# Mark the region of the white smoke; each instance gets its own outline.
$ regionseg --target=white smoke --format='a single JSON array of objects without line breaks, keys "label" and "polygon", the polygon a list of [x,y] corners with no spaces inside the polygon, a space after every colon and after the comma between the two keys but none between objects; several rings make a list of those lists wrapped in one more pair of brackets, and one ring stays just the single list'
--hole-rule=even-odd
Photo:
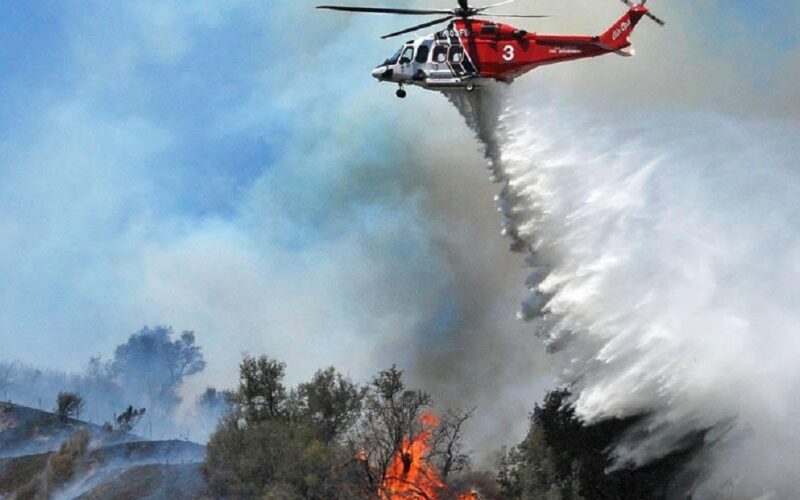
[{"label": "white smoke", "polygon": [[800,285],[800,134],[796,122],[754,122],[720,115],[622,109],[614,116],[598,116],[570,107],[538,88],[535,99],[516,94],[502,113],[485,101],[500,101],[489,93],[475,100],[454,100],[486,145],[490,166],[507,184],[498,200],[508,234],[531,251],[530,295],[521,312],[563,361],[563,377],[572,384],[578,415],[588,423],[608,418],[649,415],[614,451],[619,465],[644,464],[680,448],[688,437],[708,430],[704,452],[697,461],[700,477],[693,486],[694,498],[798,498],[800,487],[792,474],[799,464],[800,439],[794,425],[800,415]]}]

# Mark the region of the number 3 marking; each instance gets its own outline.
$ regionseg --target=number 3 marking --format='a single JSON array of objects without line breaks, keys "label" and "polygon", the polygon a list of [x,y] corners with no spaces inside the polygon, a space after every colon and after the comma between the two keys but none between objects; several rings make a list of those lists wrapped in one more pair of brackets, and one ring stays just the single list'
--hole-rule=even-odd
[{"label": "number 3 marking", "polygon": [[503,50],[503,59],[506,61],[512,61],[515,57],[515,50],[514,46],[510,45],[506,45]]}]

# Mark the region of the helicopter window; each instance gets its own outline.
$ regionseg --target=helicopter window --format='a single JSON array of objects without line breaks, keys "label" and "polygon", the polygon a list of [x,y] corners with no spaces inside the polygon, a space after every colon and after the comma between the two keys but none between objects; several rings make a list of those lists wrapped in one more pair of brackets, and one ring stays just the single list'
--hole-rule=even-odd
[{"label": "helicopter window", "polygon": [[406,47],[401,56],[399,62],[401,64],[406,64],[411,62],[413,58],[414,50],[414,48],[409,46],[410,47]]},{"label": "helicopter window", "polygon": [[454,63],[461,63],[463,59],[463,48],[459,46],[455,46],[450,49],[449,57],[450,61]]},{"label": "helicopter window", "polygon": [[447,58],[447,46],[443,45],[435,45],[433,52],[433,61],[437,63],[442,63],[446,62]]},{"label": "helicopter window", "polygon": [[415,59],[417,63],[423,64],[427,62],[428,56],[431,48],[427,45],[421,45],[417,50],[416,59]]},{"label": "helicopter window", "polygon": [[395,54],[384,62],[385,65],[392,65],[396,64],[400,56],[402,49],[402,47],[396,51]]}]

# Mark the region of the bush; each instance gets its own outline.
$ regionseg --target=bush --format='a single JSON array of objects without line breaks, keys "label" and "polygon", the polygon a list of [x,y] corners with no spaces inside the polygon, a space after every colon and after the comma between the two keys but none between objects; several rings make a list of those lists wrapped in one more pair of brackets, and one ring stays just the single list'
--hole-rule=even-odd
[{"label": "bush", "polygon": [[132,432],[146,412],[146,408],[141,408],[137,409],[130,405],[127,409],[116,418],[117,427],[116,427],[119,432]]},{"label": "bush", "polygon": [[72,392],[59,392],[57,398],[56,413],[64,419],[71,417],[78,419],[85,406],[84,399],[78,393]]},{"label": "bush", "polygon": [[[210,491],[218,496],[238,498],[256,498],[269,493],[275,498],[302,498],[313,499],[348,498],[341,494],[337,484],[336,466],[340,459],[335,448],[327,446],[317,431],[308,425],[276,420],[262,422],[251,426],[241,426],[233,418],[228,418],[211,438],[203,471]],[[284,496],[277,494],[282,491]]]}]

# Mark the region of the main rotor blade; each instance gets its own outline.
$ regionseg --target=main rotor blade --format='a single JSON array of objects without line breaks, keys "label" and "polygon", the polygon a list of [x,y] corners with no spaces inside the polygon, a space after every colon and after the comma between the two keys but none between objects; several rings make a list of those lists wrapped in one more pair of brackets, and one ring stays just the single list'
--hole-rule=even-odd
[{"label": "main rotor blade", "polygon": [[512,3],[516,0],[505,0],[503,1],[476,9],[476,11],[481,12],[485,10]]},{"label": "main rotor blade", "polygon": [[325,5],[316,6],[317,9],[322,9],[338,11],[362,13],[389,14],[412,15],[452,14],[450,10],[416,9],[379,8],[343,6]]},{"label": "main rotor blade", "polygon": [[482,17],[494,17],[517,18],[548,18],[553,16],[547,15],[525,15],[505,14],[501,14],[495,13],[493,14],[481,14]]},{"label": "main rotor blade", "polygon": [[381,37],[382,39],[386,39],[414,31],[448,21],[454,17],[453,15],[449,15],[449,16],[421,24],[415,26],[404,30],[388,34]]},{"label": "main rotor blade", "polygon": [[458,0],[459,7],[463,10],[461,11],[468,11],[469,9],[468,0]]}]

